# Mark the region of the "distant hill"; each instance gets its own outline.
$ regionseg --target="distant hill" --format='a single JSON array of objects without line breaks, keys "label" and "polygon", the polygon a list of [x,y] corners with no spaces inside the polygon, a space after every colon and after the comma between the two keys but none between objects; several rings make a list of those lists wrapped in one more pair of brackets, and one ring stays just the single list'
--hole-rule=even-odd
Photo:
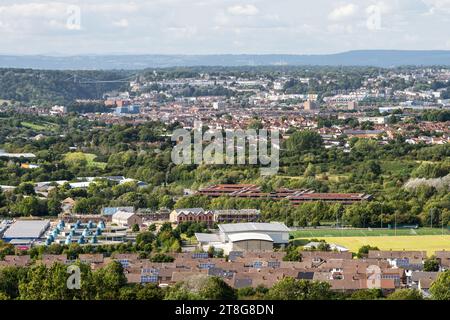
[{"label": "distant hill", "polygon": [[[101,99],[104,92],[127,88],[128,83],[116,82],[107,82],[109,81],[123,78],[129,76],[130,71],[82,71],[42,70],[8,69],[0,69],[0,99],[19,101],[31,104],[52,106],[56,104],[62,104],[67,105],[77,99]],[[88,79],[95,81],[100,81],[97,83],[83,83],[79,81],[74,81],[75,74],[79,80]]]},{"label": "distant hill", "polygon": [[316,55],[279,55],[275,54],[263,55],[95,55],[63,56],[45,56],[41,55],[31,56],[14,56],[0,55],[0,68],[23,68],[65,70],[103,70],[114,69],[137,70],[148,68],[158,68],[184,66],[264,66],[288,65],[299,66],[303,65],[334,66],[360,66],[393,67],[407,65],[429,66],[434,65],[450,65],[450,51],[412,51],[390,50],[364,50],[362,51],[352,51],[334,54]]}]

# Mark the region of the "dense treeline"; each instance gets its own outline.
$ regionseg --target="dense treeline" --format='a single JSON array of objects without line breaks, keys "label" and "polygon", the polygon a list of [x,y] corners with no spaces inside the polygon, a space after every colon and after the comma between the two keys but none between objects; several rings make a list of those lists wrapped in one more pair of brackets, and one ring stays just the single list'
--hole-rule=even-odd
[{"label": "dense treeline", "polygon": [[[58,262],[49,267],[40,264],[29,267],[6,267],[0,269],[0,300],[16,299],[21,300],[161,300],[234,300],[239,299],[246,300],[263,299],[278,300],[336,300],[340,299],[361,300],[377,300],[385,298],[381,290],[376,289],[362,290],[352,293],[339,293],[331,291],[330,284],[325,282],[298,280],[289,277],[281,280],[270,289],[261,286],[256,288],[249,287],[236,290],[232,288],[222,279],[217,277],[199,276],[193,277],[167,288],[161,288],[154,284],[129,284],[120,263],[112,262],[102,268],[94,271],[87,265],[80,263],[75,264],[80,269],[79,287],[71,287],[72,283],[77,285],[77,280],[68,277],[68,267]],[[437,300],[450,300],[450,271],[441,274],[431,287],[431,298]],[[400,289],[389,295],[386,299],[395,300],[422,300],[423,298],[420,292],[410,289]]]},{"label": "dense treeline", "polygon": [[[109,91],[123,89],[123,83],[82,83],[83,79],[107,81],[121,79],[130,75],[131,72],[119,71],[55,71],[22,69],[0,69],[0,99],[17,101],[33,105],[43,105],[52,106],[56,104],[63,104],[70,103],[77,99],[98,99],[102,98],[103,93]],[[74,81],[73,76],[77,76],[78,80]]]},{"label": "dense treeline", "polygon": [[450,121],[450,111],[448,110],[438,110],[436,111],[428,111],[424,113],[421,117],[422,119],[426,121],[441,122],[445,122]]}]

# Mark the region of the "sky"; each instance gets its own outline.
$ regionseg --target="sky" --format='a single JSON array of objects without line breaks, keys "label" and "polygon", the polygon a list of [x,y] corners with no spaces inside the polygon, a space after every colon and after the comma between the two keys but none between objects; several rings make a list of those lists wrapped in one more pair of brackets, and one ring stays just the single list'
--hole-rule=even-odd
[{"label": "sky", "polygon": [[67,55],[86,54],[321,54],[370,49],[446,50],[450,50],[450,0],[275,0],[83,0],[39,1],[35,0],[0,0],[0,54],[28,55],[35,54]]}]

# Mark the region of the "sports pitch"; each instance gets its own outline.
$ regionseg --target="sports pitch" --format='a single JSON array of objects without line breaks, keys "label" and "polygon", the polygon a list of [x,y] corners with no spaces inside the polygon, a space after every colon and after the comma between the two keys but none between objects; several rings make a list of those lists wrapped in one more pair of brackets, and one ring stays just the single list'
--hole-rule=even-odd
[{"label": "sports pitch", "polygon": [[337,229],[328,228],[326,229],[303,229],[291,232],[291,235],[295,238],[308,238],[331,237],[379,237],[400,236],[404,236],[445,235],[450,235],[450,229],[430,228],[406,229],[372,229],[368,228],[364,229]]},{"label": "sports pitch", "polygon": [[399,229],[395,230],[389,229],[305,229],[291,232],[295,239],[315,239],[324,240],[328,243],[333,243],[347,247],[350,251],[355,252],[364,245],[376,246],[381,250],[416,250],[427,251],[428,255],[432,255],[435,251],[444,250],[450,250],[450,229],[420,228],[418,229]]},{"label": "sports pitch", "polygon": [[356,253],[361,246],[365,245],[377,246],[380,250],[415,250],[426,251],[429,256],[433,255],[435,251],[446,250],[450,251],[450,235],[440,236],[427,235],[425,236],[392,236],[360,237],[320,237],[319,240],[324,240],[328,243],[332,243],[341,245]]}]

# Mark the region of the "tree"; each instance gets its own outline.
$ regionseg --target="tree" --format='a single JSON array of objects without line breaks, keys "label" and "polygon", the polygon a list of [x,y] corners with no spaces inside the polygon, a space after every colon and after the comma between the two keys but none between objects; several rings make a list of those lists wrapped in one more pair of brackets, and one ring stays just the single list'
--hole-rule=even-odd
[{"label": "tree", "polygon": [[302,261],[302,256],[299,250],[299,248],[293,245],[289,245],[286,249],[286,254],[283,258],[283,261]]},{"label": "tree", "polygon": [[22,183],[15,189],[15,193],[25,195],[36,195],[33,183],[25,182],[23,183]]},{"label": "tree", "polygon": [[353,148],[352,149],[352,153],[355,152],[355,154],[361,156],[362,158],[369,157],[374,158],[376,155],[379,148],[377,142],[377,141],[369,139],[358,139],[355,143]]},{"label": "tree", "polygon": [[14,299],[19,296],[19,284],[26,276],[27,271],[26,268],[18,267],[5,267],[0,269],[0,293],[4,293],[8,298]]},{"label": "tree", "polygon": [[164,292],[155,284],[147,284],[143,286],[140,286],[138,292],[137,290],[136,299],[139,300],[162,300],[164,297]]},{"label": "tree", "polygon": [[439,275],[437,279],[432,283],[430,290],[433,299],[438,300],[450,300],[450,270],[447,270]]},{"label": "tree", "polygon": [[167,291],[165,299],[170,300],[235,300],[237,297],[237,292],[220,278],[216,277],[211,277],[203,275],[197,275],[190,277],[184,281],[178,283]]},{"label": "tree", "polygon": [[6,198],[1,187],[0,188],[0,208],[6,206]]},{"label": "tree", "polygon": [[136,244],[138,247],[143,249],[147,251],[151,251],[152,249],[152,243],[156,238],[156,236],[151,232],[142,232],[138,234],[136,238]]},{"label": "tree", "polygon": [[99,198],[95,197],[90,197],[92,198],[83,198],[77,201],[76,202],[73,208],[73,212],[80,214],[94,214],[98,212],[103,202],[103,200]]},{"label": "tree", "polygon": [[211,201],[207,196],[191,195],[193,196],[182,197],[176,202],[174,207],[178,209],[185,208],[208,208]]},{"label": "tree", "polygon": [[318,246],[317,249],[320,251],[330,251],[331,249],[329,244],[323,241],[321,241]]},{"label": "tree", "polygon": [[4,241],[0,240],[0,260],[1,260],[7,255],[14,255],[15,251],[15,246],[9,243],[5,243]]},{"label": "tree", "polygon": [[232,288],[220,278],[216,277],[208,277],[202,284],[198,291],[198,295],[202,298],[208,300],[234,300],[237,298],[235,290]]},{"label": "tree", "polygon": [[304,177],[315,177],[316,173],[316,169],[314,165],[311,163],[310,162],[304,172]]},{"label": "tree", "polygon": [[140,229],[138,224],[134,224],[132,227],[132,232],[139,232]]},{"label": "tree", "polygon": [[252,129],[259,130],[264,128],[264,127],[261,121],[257,119],[254,119],[249,123],[248,128],[248,129]]},{"label": "tree", "polygon": [[298,280],[290,277],[286,277],[270,288],[267,294],[267,298],[273,300],[326,300],[331,299],[333,295],[330,289],[331,285],[325,282],[310,281],[304,280]]},{"label": "tree", "polygon": [[47,277],[47,267],[44,265],[37,265],[29,269],[26,280],[20,281],[19,285],[20,299],[27,300],[43,300],[45,293],[44,286],[44,282]]},{"label": "tree", "polygon": [[215,249],[214,246],[209,246],[208,250],[207,252],[209,257],[212,258],[213,258],[215,253]]},{"label": "tree", "polygon": [[286,145],[288,150],[294,153],[303,153],[306,151],[321,149],[323,145],[323,141],[321,135],[313,131],[307,131],[302,131],[296,132],[286,141]]},{"label": "tree", "polygon": [[52,216],[56,216],[62,212],[61,204],[60,200],[56,197],[52,197],[48,199],[47,204],[48,210],[48,214]]},{"label": "tree", "polygon": [[436,272],[440,270],[440,264],[439,260],[437,260],[435,256],[431,256],[431,257],[425,260],[424,265],[424,271],[431,272]]},{"label": "tree", "polygon": [[12,209],[13,213],[23,216],[36,216],[43,215],[45,214],[47,210],[46,203],[41,201],[37,198],[33,196],[28,197],[24,198],[15,204]]},{"label": "tree", "polygon": [[197,294],[190,291],[186,286],[184,282],[178,282],[173,286],[168,288],[168,290],[164,298],[166,300],[200,300],[200,298]]},{"label": "tree", "polygon": [[171,256],[162,253],[158,253],[154,255],[150,258],[150,261],[156,263],[173,262],[175,259]]},{"label": "tree", "polygon": [[362,171],[362,176],[367,178],[368,176],[370,181],[372,177],[376,178],[377,177],[382,173],[381,167],[378,162],[371,160],[370,161],[364,162],[361,169]]},{"label": "tree", "polygon": [[96,298],[103,300],[112,300],[120,298],[120,288],[124,286],[128,282],[124,274],[122,265],[118,261],[114,261],[109,263],[106,267],[100,269],[93,273],[93,278],[95,286],[97,290]]},{"label": "tree", "polygon": [[361,259],[362,258],[367,257],[370,250],[374,250],[379,251],[379,248],[374,246],[375,247],[373,247],[369,245],[363,245],[365,246],[360,247],[357,254],[357,258]]},{"label": "tree", "polygon": [[132,301],[137,300],[137,293],[139,289],[139,286],[135,285],[131,285],[127,286],[120,288],[119,295],[119,300],[123,300]]},{"label": "tree", "polygon": [[422,295],[418,290],[412,289],[398,289],[387,297],[388,300],[423,300],[423,296]]},{"label": "tree", "polygon": [[352,300],[375,300],[383,298],[383,294],[381,290],[382,289],[366,289],[364,290],[360,290],[356,291],[351,295],[349,299]]}]

